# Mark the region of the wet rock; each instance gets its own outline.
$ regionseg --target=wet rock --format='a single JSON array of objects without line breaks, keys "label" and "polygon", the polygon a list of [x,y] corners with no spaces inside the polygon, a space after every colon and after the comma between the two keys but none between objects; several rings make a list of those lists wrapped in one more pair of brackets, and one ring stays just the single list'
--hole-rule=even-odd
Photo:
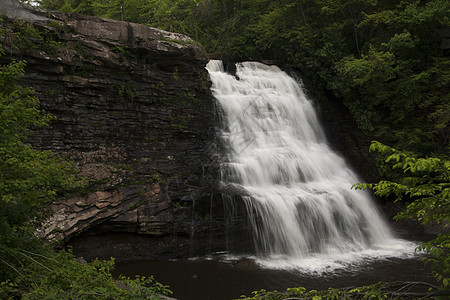
[{"label": "wet rock", "polygon": [[[54,151],[74,162],[79,171],[78,176],[85,178],[88,184],[85,188],[67,199],[61,199],[51,207],[55,213],[42,226],[37,235],[54,240],[64,240],[70,244],[75,235],[79,240],[85,235],[95,235],[107,232],[137,234],[151,238],[177,234],[186,236],[191,230],[194,203],[205,202],[199,215],[206,215],[219,173],[218,165],[210,165],[211,150],[207,147],[215,136],[214,100],[208,88],[210,84],[205,66],[208,60],[205,51],[186,36],[136,24],[88,16],[57,12],[47,13],[11,0],[3,0],[0,13],[7,17],[0,22],[0,27],[17,40],[13,43],[4,42],[3,48],[7,54],[0,57],[0,63],[8,63],[14,59],[27,60],[27,69],[22,85],[33,87],[43,110],[57,117],[48,127],[36,129],[29,142],[38,149]],[[42,38],[28,47],[21,47],[17,41],[28,36],[19,30],[18,22],[27,22],[39,32]],[[176,207],[187,194],[190,200],[182,210]]]}]

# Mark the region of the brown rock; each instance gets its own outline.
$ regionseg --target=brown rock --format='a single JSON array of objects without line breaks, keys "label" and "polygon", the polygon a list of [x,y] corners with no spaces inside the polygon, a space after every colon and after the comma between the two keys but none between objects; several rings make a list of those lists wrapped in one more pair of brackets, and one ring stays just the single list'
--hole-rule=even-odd
[{"label": "brown rock", "polygon": [[[0,6],[0,13],[10,17],[0,23],[1,27],[13,34],[15,18],[26,20],[47,38],[41,42],[26,48],[17,49],[15,45],[3,44],[6,55],[0,56],[0,63],[8,63],[14,59],[27,60],[27,71],[22,85],[33,87],[43,109],[57,117],[48,127],[36,129],[29,142],[38,149],[51,150],[74,161],[80,176],[86,178],[87,186],[77,194],[67,199],[61,199],[51,206],[55,213],[43,223],[37,234],[52,240],[63,240],[73,245],[75,254],[90,258],[100,255],[99,250],[105,248],[105,257],[118,256],[158,255],[172,251],[186,255],[193,249],[186,240],[190,236],[205,237],[209,242],[211,234],[205,232],[224,232],[223,207],[221,197],[214,192],[219,174],[218,164],[211,163],[211,157],[220,157],[211,151],[210,143],[216,137],[214,107],[214,101],[208,88],[210,84],[205,66],[208,59],[204,50],[186,36],[136,24],[74,14],[43,12],[11,0],[3,0]],[[126,234],[120,248],[111,247],[99,237],[109,233],[112,241],[118,234]],[[140,251],[138,235],[146,237],[149,251]],[[77,253],[91,237],[99,243],[86,248],[87,253]],[[212,198],[214,203],[214,223],[208,221],[207,215],[211,210]],[[46,41],[51,41],[59,47],[48,47]],[[22,32],[16,36],[27,38]],[[196,248],[204,249],[203,242]],[[221,242],[222,236],[215,234]]]}]

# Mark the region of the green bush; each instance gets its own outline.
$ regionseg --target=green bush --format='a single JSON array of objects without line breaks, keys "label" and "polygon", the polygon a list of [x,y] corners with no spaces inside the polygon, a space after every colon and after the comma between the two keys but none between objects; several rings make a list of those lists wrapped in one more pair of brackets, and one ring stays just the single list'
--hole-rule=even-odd
[{"label": "green bush", "polygon": [[76,177],[74,166],[50,151],[39,151],[26,144],[30,131],[30,127],[39,127],[47,125],[54,118],[40,109],[38,99],[34,97],[32,89],[23,87],[18,83],[24,74],[25,61],[13,61],[8,64],[0,66],[0,283],[0,298],[7,299],[154,299],[159,297],[153,295],[167,295],[171,293],[166,286],[161,285],[152,278],[139,277],[132,279],[122,276],[116,279],[111,274],[115,261],[95,261],[91,263],[78,263],[71,253],[63,252],[55,253],[46,242],[37,238],[34,233],[39,224],[49,213],[45,208],[54,200],[69,192],[83,187],[84,180]]}]

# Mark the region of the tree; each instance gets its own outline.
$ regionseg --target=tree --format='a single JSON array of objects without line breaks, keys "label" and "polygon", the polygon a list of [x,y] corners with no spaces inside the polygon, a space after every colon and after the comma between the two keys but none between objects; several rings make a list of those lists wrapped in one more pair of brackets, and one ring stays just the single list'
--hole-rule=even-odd
[{"label": "tree", "polygon": [[407,3],[370,13],[364,13],[364,17],[357,26],[362,35],[361,40],[366,40],[361,49],[361,55],[354,54],[340,58],[334,62],[335,75],[328,82],[328,87],[348,106],[359,126],[369,135],[400,148],[410,149],[421,154],[446,152],[448,145],[448,125],[450,121],[449,109],[450,97],[447,91],[450,84],[449,69],[450,60],[441,49],[438,29],[447,27],[450,8],[448,1],[434,0],[421,5],[419,2]]},{"label": "tree", "polygon": [[431,263],[437,279],[441,282],[444,287],[450,287],[450,234],[448,230],[450,222],[450,161],[444,158],[431,157],[421,158],[417,157],[412,153],[397,150],[374,140],[371,145],[370,150],[379,152],[385,159],[385,163],[389,165],[393,171],[401,170],[401,175],[395,181],[385,180],[375,184],[358,184],[354,186],[359,189],[372,189],[376,195],[381,197],[394,196],[396,201],[400,201],[404,200],[408,203],[405,211],[398,214],[394,219],[417,219],[423,226],[432,223],[442,227],[443,232],[430,242],[422,243],[419,247],[420,250],[425,250],[434,256],[426,261]]},{"label": "tree", "polygon": [[25,61],[14,61],[7,65],[0,66],[0,257],[3,264],[10,267],[1,268],[0,275],[0,280],[4,280],[14,273],[14,252],[20,247],[34,247],[34,239],[30,234],[34,225],[38,224],[41,217],[44,213],[43,206],[51,202],[60,191],[64,191],[77,184],[71,165],[65,162],[53,153],[46,151],[38,151],[26,144],[26,140],[30,133],[30,127],[36,127],[45,126],[53,117],[39,110],[37,98],[33,96],[33,91],[18,84],[24,73]]},{"label": "tree", "polygon": [[114,267],[114,260],[104,261],[95,260],[91,263],[80,263],[75,260],[72,254],[66,252],[41,254],[23,250],[18,253],[25,259],[27,266],[21,275],[14,281],[7,280],[0,285],[0,298],[5,299],[12,297],[34,300],[45,299],[134,299],[160,299],[159,295],[170,295],[171,291],[165,286],[155,281],[153,277],[137,277],[133,279],[122,276],[115,278],[111,273]]},{"label": "tree", "polygon": [[71,253],[63,252],[55,253],[47,243],[35,237],[34,231],[42,219],[47,215],[46,206],[58,197],[63,197],[64,193],[83,185],[83,180],[75,176],[75,167],[54,153],[47,151],[38,151],[25,143],[30,133],[30,128],[45,126],[54,118],[39,109],[39,101],[33,94],[33,89],[23,87],[17,83],[23,76],[26,63],[22,61],[13,61],[9,64],[0,66],[0,266],[0,298],[5,299],[19,298],[24,299],[91,299],[95,298],[106,299],[153,299],[155,294],[171,295],[167,287],[149,278],[140,277],[133,279],[125,277],[114,278],[111,273],[115,261],[95,261],[89,264],[78,263]]},{"label": "tree", "polygon": [[[33,237],[29,235],[34,225],[38,224],[45,212],[43,207],[54,199],[60,193],[78,185],[79,181],[73,174],[73,167],[54,154],[48,151],[38,151],[26,144],[26,140],[30,133],[30,127],[38,127],[46,125],[53,117],[39,110],[38,102],[31,89],[22,87],[18,83],[24,73],[25,61],[14,61],[7,65],[0,67],[0,256],[4,264],[13,264],[14,260],[12,256],[19,247],[32,247]],[[14,268],[1,268],[0,279],[4,280],[6,275],[10,275]]]}]

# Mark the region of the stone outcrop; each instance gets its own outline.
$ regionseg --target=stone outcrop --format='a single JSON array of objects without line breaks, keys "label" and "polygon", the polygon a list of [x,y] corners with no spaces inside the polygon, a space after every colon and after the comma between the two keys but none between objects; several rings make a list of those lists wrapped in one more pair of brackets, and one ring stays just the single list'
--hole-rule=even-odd
[{"label": "stone outcrop", "polygon": [[[87,179],[86,188],[52,206],[55,213],[37,233],[50,239],[61,240],[74,246],[74,253],[88,243],[79,237],[96,235],[96,241],[102,241],[101,236],[112,232],[111,242],[129,248],[129,236],[123,238],[119,233],[136,234],[140,240],[143,236],[152,249],[140,259],[173,251],[174,255],[195,255],[197,251],[192,241],[196,238],[208,240],[209,246],[201,245],[200,249],[214,248],[211,236],[217,237],[217,250],[223,250],[224,223],[222,198],[217,192],[218,166],[215,162],[219,151],[215,142],[215,115],[214,102],[209,90],[210,83],[205,68],[208,58],[204,50],[186,36],[136,24],[88,16],[55,12],[47,13],[10,0],[1,2],[0,13],[1,42],[6,53],[0,57],[0,63],[7,63],[13,59],[27,60],[27,70],[22,84],[33,87],[43,109],[57,117],[47,128],[37,129],[29,142],[39,149],[55,151],[74,162],[79,170],[79,176]],[[106,258],[112,255],[99,242],[82,254],[90,258],[104,254]],[[122,258],[137,255],[121,251],[118,256]],[[164,245],[158,245],[160,239],[164,239]]]},{"label": "stone outcrop", "polygon": [[[39,149],[56,151],[65,158],[73,160],[79,171],[78,175],[88,181],[85,188],[51,206],[55,213],[43,225],[38,234],[49,239],[60,240],[74,247],[75,254],[82,255],[87,259],[115,257],[119,259],[169,258],[228,250],[230,246],[236,251],[253,248],[252,241],[248,234],[250,225],[242,217],[245,210],[241,201],[222,201],[222,194],[234,195],[238,198],[246,193],[236,185],[222,186],[218,185],[220,149],[216,136],[216,121],[214,102],[209,89],[210,84],[205,66],[209,59],[203,49],[186,36],[136,24],[88,16],[55,12],[44,12],[12,0],[2,0],[0,12],[0,40],[6,53],[0,57],[0,63],[7,63],[13,59],[27,60],[27,69],[23,84],[34,88],[43,109],[56,117],[49,127],[36,129],[30,143]],[[368,143],[353,129],[351,117],[337,103],[319,96],[325,122],[331,140],[358,168],[369,180],[374,169],[367,154]],[[234,64],[228,64],[228,69],[232,74]]]}]

